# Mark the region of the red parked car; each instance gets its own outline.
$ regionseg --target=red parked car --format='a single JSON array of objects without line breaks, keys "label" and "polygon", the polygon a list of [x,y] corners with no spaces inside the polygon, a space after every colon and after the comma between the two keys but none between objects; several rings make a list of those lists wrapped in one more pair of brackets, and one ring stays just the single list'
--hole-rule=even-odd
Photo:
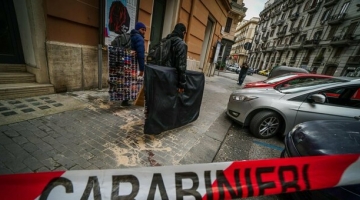
[{"label": "red parked car", "polygon": [[330,78],[333,76],[321,75],[317,74],[297,73],[289,73],[281,75],[262,81],[247,83],[243,88],[267,87],[274,87],[272,88],[281,87],[286,87],[295,84],[311,81],[317,80],[319,79]]}]

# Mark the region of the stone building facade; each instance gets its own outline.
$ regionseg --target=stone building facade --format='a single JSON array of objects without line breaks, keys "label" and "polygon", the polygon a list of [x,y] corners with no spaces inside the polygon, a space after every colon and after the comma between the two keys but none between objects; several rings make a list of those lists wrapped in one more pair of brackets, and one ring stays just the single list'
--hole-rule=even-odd
[{"label": "stone building facade", "polygon": [[[52,85],[56,92],[61,92],[102,87],[107,87],[107,48],[102,37],[104,33],[104,1],[96,0],[85,0],[81,1],[71,0],[54,1],[50,0],[25,1],[21,0],[4,0],[0,5],[0,9],[6,11],[6,15],[1,15],[2,20],[9,29],[3,30],[11,30],[6,33],[10,38],[0,38],[6,40],[9,48],[0,49],[12,56],[5,57],[0,54],[0,76],[5,70],[15,72],[27,73],[34,76],[34,88],[38,84]],[[202,71],[209,75],[213,72],[212,63],[217,42],[227,37],[232,41],[231,35],[235,21],[240,20],[246,15],[241,0],[134,0],[130,2],[137,2],[136,21],[142,21],[148,29],[145,35],[146,52],[150,46],[171,32],[176,23],[184,23],[187,27],[187,33],[185,39],[188,46],[188,69]],[[230,26],[229,34],[225,34],[230,17],[236,19]],[[0,83],[0,95],[10,90],[4,85]],[[15,87],[23,87],[22,83]]]},{"label": "stone building facade", "polygon": [[249,20],[244,20],[237,25],[235,36],[235,43],[232,47],[230,55],[231,57],[231,64],[238,63],[241,65],[242,63],[247,61],[248,57],[248,52],[245,48],[245,44],[247,43],[248,44],[252,43],[252,40],[255,34],[255,30],[258,23],[260,19],[257,17],[253,17]]},{"label": "stone building facade", "polygon": [[273,0],[266,3],[264,10],[260,14],[261,19],[255,31],[254,44],[250,53],[250,61],[251,65],[258,69],[270,69],[277,65],[283,65],[306,68],[313,73],[324,74],[338,76],[354,75],[356,70],[360,70],[360,49],[359,45],[360,35],[359,21],[360,23],[359,1],[355,0]]}]

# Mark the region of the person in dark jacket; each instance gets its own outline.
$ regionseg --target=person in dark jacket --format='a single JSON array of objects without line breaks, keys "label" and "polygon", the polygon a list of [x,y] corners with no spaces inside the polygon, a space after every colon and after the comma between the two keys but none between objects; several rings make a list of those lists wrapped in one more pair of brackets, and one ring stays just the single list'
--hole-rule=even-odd
[{"label": "person in dark jacket", "polygon": [[145,47],[144,36],[146,32],[146,27],[143,23],[139,22],[137,22],[135,26],[135,29],[131,30],[131,49],[135,51],[137,55],[137,57],[139,68],[140,73],[139,76],[143,76],[145,59]]},{"label": "person in dark jacket", "polygon": [[242,85],[245,78],[247,74],[247,72],[249,68],[249,67],[245,61],[241,67],[238,80],[238,85]]},{"label": "person in dark jacket", "polygon": [[[144,36],[146,32],[146,26],[141,22],[137,22],[135,26],[135,29],[131,30],[130,34],[131,36],[131,48],[136,54],[139,67],[139,71],[140,71],[138,76],[143,76],[144,71],[145,57],[145,49]],[[124,106],[129,106],[132,104],[129,104],[128,100],[124,100],[121,105]]]},{"label": "person in dark jacket", "polygon": [[174,28],[174,30],[166,37],[167,39],[171,38],[171,49],[169,59],[165,62],[165,66],[170,67],[174,67],[177,69],[178,77],[178,91],[183,94],[186,83],[186,77],[185,73],[187,65],[187,44],[183,41],[186,33],[186,28],[184,24],[180,23],[178,23]]}]

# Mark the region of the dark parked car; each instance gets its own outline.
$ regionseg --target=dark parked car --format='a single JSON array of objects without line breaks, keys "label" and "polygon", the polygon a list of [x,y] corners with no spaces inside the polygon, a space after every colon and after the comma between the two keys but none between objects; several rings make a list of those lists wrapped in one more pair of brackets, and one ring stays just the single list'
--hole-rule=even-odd
[{"label": "dark parked car", "polygon": [[306,69],[294,67],[284,66],[281,66],[277,67],[271,70],[268,77],[270,78],[278,76],[284,74],[293,72],[291,73],[302,73],[309,74],[309,73]]},{"label": "dark parked car", "polygon": [[253,75],[254,73],[254,69],[253,68],[249,68],[247,72],[247,75]]},{"label": "dark parked car", "polygon": [[[289,132],[285,138],[285,150],[282,152],[281,157],[319,156],[322,155],[347,154],[360,154],[360,121],[352,120],[320,120],[318,121],[311,121],[302,123],[295,126],[293,130]],[[307,200],[351,200],[360,199],[360,184],[356,185],[352,185],[319,190],[300,192],[285,194],[282,199]]]},{"label": "dark parked car", "polygon": [[[253,68],[249,68],[247,72],[247,75],[253,75],[255,71],[254,70]],[[241,69],[242,68],[237,68],[236,73],[239,74]]]}]

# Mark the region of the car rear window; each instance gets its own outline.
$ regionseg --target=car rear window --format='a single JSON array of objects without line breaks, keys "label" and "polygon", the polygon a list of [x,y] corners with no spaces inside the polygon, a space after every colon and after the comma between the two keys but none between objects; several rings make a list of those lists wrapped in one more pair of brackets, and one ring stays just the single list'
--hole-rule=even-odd
[{"label": "car rear window", "polygon": [[334,78],[331,78],[327,79],[320,79],[308,82],[305,82],[297,84],[292,85],[287,87],[283,87],[279,88],[279,91],[286,94],[290,94],[304,91],[314,89],[319,87],[323,87],[329,85],[336,84],[334,83],[339,83],[350,82],[347,80],[340,79]]}]

